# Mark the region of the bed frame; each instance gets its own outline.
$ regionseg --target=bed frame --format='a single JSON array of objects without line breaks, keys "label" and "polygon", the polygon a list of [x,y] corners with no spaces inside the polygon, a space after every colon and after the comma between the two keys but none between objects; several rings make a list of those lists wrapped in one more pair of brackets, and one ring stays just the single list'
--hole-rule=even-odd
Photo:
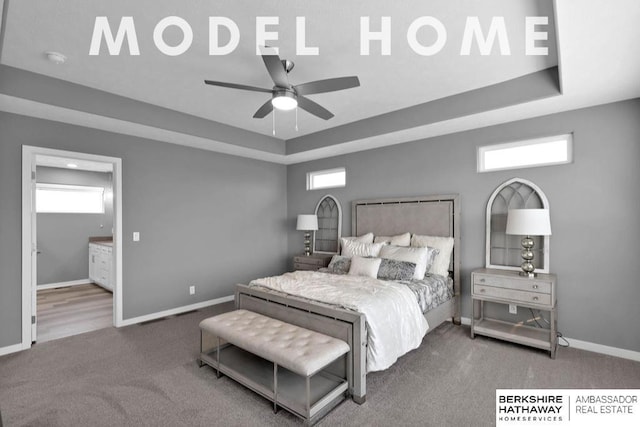
[{"label": "bed frame", "polygon": [[[450,270],[454,282],[454,297],[447,302],[425,313],[430,332],[447,319],[460,325],[460,204],[458,195],[436,195],[430,196],[405,198],[361,200],[352,202],[352,235],[361,235],[372,231],[376,235],[388,236],[400,234],[408,231],[414,234],[450,237],[454,237],[454,247]],[[351,350],[344,362],[334,364],[331,368],[336,374],[345,374],[349,381],[349,392],[355,402],[362,404],[366,399],[366,369],[367,337],[365,315],[292,296],[286,296],[242,285],[237,285],[235,295],[236,307],[253,311],[331,336],[344,340],[349,344]]]}]

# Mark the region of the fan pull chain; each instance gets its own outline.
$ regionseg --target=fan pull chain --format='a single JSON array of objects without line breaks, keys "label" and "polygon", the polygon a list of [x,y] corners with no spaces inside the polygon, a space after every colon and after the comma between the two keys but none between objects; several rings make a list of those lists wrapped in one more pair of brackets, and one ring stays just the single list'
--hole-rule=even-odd
[{"label": "fan pull chain", "polygon": [[298,128],[298,107],[296,107],[295,110],[295,127],[296,133],[299,129]]},{"label": "fan pull chain", "polygon": [[275,126],[275,119],[276,111],[274,108],[272,116],[272,133],[274,137],[276,135]]}]

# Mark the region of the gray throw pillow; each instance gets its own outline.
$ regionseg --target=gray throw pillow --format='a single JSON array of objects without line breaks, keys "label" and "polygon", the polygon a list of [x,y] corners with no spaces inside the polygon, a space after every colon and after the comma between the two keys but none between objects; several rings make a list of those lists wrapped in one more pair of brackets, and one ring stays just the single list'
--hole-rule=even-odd
[{"label": "gray throw pillow", "polygon": [[337,274],[347,274],[350,268],[351,263],[351,259],[349,257],[338,255],[334,255],[331,260],[327,268],[330,273]]}]

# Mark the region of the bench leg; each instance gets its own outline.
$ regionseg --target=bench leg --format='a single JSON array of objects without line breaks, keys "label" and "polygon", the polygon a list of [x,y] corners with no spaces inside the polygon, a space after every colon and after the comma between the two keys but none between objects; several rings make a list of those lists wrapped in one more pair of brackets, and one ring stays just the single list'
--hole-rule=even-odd
[{"label": "bench leg", "polygon": [[274,414],[277,414],[278,410],[277,402],[278,398],[278,384],[277,377],[278,367],[277,363],[273,363],[274,368],[273,375],[274,393],[274,397],[273,408]]},{"label": "bench leg", "polygon": [[220,339],[218,335],[217,340],[217,356],[216,373],[216,377],[219,379],[221,377],[220,370]]},{"label": "bench leg", "polygon": [[[203,332],[204,331],[200,330],[200,351],[201,355],[203,351]],[[205,365],[199,357],[197,360],[197,361],[199,368],[203,367]]]},{"label": "bench leg", "polygon": [[309,422],[311,417],[310,414],[310,406],[311,408],[310,401],[310,376],[307,376],[306,379],[306,418],[307,422]]}]

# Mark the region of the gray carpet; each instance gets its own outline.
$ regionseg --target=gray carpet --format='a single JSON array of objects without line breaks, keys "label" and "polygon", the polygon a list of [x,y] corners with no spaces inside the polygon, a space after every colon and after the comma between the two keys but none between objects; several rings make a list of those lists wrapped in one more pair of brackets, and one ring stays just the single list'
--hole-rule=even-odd
[{"label": "gray carpet", "polygon": [[[160,321],[118,329],[110,328],[36,345],[28,351],[0,357],[0,409],[4,426],[265,426],[300,425],[301,421],[282,410],[274,415],[269,402],[227,378],[216,379],[213,371],[207,367],[199,368],[196,362],[199,342],[198,322],[202,319],[229,308],[228,304]],[[556,360],[551,360],[545,352],[481,337],[471,341],[468,328],[446,323],[429,334],[420,348],[403,357],[387,371],[369,374],[367,401],[362,407],[350,401],[344,402],[321,422],[321,426],[386,426],[393,425],[452,426],[489,426],[495,423],[495,388],[640,388],[640,363],[573,349],[560,348]]]}]

